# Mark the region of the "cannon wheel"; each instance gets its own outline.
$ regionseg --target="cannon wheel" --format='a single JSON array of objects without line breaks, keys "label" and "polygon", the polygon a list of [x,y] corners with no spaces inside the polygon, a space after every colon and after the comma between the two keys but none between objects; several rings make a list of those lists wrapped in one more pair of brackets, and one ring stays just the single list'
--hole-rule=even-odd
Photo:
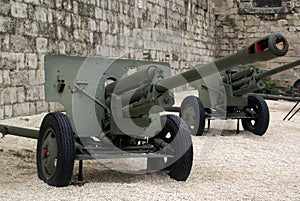
[{"label": "cannon wheel", "polygon": [[185,121],[188,126],[190,130],[192,135],[196,136],[200,136],[203,134],[205,125],[205,112],[204,107],[201,101],[198,97],[194,96],[189,96],[185,98],[181,104],[181,106],[180,117]]},{"label": "cannon wheel", "polygon": [[170,148],[175,151],[174,158],[148,158],[148,169],[154,171],[161,170],[165,170],[172,179],[179,181],[186,181],[190,173],[192,167],[193,157],[193,148],[190,133],[186,125],[182,120],[182,119],[177,116],[173,115],[166,115],[162,117],[163,130],[156,136],[163,140],[164,142],[168,143],[170,147],[165,147],[162,149],[168,149]]},{"label": "cannon wheel", "polygon": [[72,176],[74,164],[74,135],[70,123],[68,119],[64,114],[60,113],[48,113],[44,118],[40,128],[37,146],[37,165],[38,177],[46,183],[52,186],[60,187],[69,185]]},{"label": "cannon wheel", "polygon": [[263,135],[264,135],[268,128],[269,124],[269,119],[270,119],[269,115],[269,111],[268,106],[265,100],[261,97],[257,95],[250,95],[248,98],[248,108],[254,111],[258,116],[257,118],[253,119],[242,119],[242,124],[244,129],[249,131],[256,135],[262,136]]},{"label": "cannon wheel", "polygon": [[293,86],[295,89],[300,91],[300,79],[299,79],[296,81],[295,82]]}]

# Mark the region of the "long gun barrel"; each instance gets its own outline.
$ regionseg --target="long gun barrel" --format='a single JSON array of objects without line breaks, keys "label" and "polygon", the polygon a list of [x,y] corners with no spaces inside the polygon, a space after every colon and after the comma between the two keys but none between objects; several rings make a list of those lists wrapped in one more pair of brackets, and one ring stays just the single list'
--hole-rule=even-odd
[{"label": "long gun barrel", "polygon": [[[273,75],[289,69],[297,66],[300,65],[300,60],[295,61],[273,69],[265,72],[261,72],[258,68],[252,67],[246,69],[236,73],[230,74],[230,72],[224,77],[223,82],[228,83],[229,80],[230,80],[233,92],[233,95],[240,96],[249,93],[265,88],[265,84],[263,83],[262,79]],[[228,80],[228,76],[231,76],[231,79],[229,79]]]},{"label": "long gun barrel", "polygon": [[288,51],[289,44],[286,38],[282,34],[278,33],[275,33],[264,37],[258,40],[249,46],[242,49],[236,53],[232,55],[218,59],[210,63],[202,65],[197,65],[192,69],[175,76],[158,81],[156,85],[156,90],[161,93],[165,92],[168,88],[169,89],[175,88],[180,86],[200,79],[204,77],[215,73],[212,67],[216,67],[219,72],[223,71],[230,68],[240,65],[244,65],[256,62],[267,61],[285,55]]},{"label": "long gun barrel", "polygon": [[293,62],[292,62],[276,68],[265,72],[263,73],[262,73],[256,77],[256,80],[262,79],[266,77],[268,77],[281,72],[289,69],[300,65],[300,60],[298,60]]}]

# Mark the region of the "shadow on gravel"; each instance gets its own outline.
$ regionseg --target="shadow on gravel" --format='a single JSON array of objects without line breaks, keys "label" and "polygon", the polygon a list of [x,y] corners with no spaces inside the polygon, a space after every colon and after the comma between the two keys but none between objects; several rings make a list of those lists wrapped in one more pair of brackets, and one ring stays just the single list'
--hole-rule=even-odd
[{"label": "shadow on gravel", "polygon": [[237,134],[237,130],[230,130],[222,129],[210,128],[208,131],[206,128],[203,134],[203,136],[208,136],[206,137],[213,136],[211,137],[218,136],[229,136],[227,137],[234,136],[242,136],[251,134],[250,132],[246,131],[243,130],[238,133]]},{"label": "shadow on gravel", "polygon": [[84,165],[83,172],[83,178],[84,180],[82,182],[78,181],[78,167],[76,163],[74,170],[74,175],[72,180],[71,185],[82,186],[87,183],[120,183],[120,184],[124,183],[129,184],[134,183],[138,183],[142,181],[145,182],[150,181],[148,182],[153,183],[153,179],[159,182],[159,180],[164,181],[167,179],[170,179],[168,175],[164,172],[156,172],[147,174],[145,173],[141,174],[133,173],[127,173],[114,170],[108,168],[96,161],[86,161]]}]

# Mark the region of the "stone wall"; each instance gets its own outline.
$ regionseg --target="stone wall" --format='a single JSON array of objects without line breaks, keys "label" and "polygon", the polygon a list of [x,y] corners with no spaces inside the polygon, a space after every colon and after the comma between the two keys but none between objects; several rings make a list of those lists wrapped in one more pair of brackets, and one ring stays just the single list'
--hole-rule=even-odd
[{"label": "stone wall", "polygon": [[[289,52],[285,57],[268,62],[258,63],[259,66],[266,69],[270,69],[289,62],[299,59],[300,53],[299,49],[300,41],[300,0],[282,0],[282,7],[256,7],[256,6],[253,0],[225,0],[221,1],[215,0],[216,4],[216,37],[217,47],[216,56],[219,57],[227,55],[248,44],[258,38],[274,32],[280,32],[287,36],[290,43],[290,48]],[[292,85],[295,81],[295,80],[300,78],[300,67],[298,67],[273,76],[272,79],[280,86]]]},{"label": "stone wall", "polygon": [[166,61],[171,62],[174,74],[197,62],[207,62],[213,60],[215,47],[214,38],[215,20],[213,10],[214,6],[211,0],[193,0],[189,1],[177,0],[74,0],[57,0],[53,1],[39,0],[0,0],[0,7],[0,119],[23,115],[33,114],[56,109],[57,105],[52,103],[45,103],[44,98],[44,55],[51,54],[76,55],[80,56],[97,55],[104,57],[120,57],[127,58]]},{"label": "stone wall", "polygon": [[[261,67],[268,69],[298,59],[300,52],[298,48],[300,32],[300,0],[282,0],[282,6],[274,8],[257,8],[253,0],[225,0],[221,1],[197,0],[87,0],[57,0],[53,1],[37,0],[0,0],[0,119],[23,115],[38,113],[57,109],[58,105],[45,102],[44,91],[44,55],[49,54],[57,54],[83,56],[98,56],[114,58],[124,58],[163,61],[171,63],[173,75],[189,68],[196,63],[207,63],[216,57],[227,56],[243,46],[262,36],[275,32],[281,32],[287,36],[291,44],[289,53],[286,57],[269,62],[259,63]],[[281,85],[292,84],[299,76],[299,68],[271,77]]]}]

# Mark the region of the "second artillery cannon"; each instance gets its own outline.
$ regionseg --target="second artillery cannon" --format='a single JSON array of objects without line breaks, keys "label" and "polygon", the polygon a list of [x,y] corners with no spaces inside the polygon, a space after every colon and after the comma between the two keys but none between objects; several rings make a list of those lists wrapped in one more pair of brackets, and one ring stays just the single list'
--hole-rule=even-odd
[{"label": "second artillery cannon", "polygon": [[254,92],[265,88],[265,84],[262,79],[300,65],[300,60],[295,61],[268,71],[263,71],[258,68],[253,66],[237,67],[229,69],[221,73],[219,77],[216,75],[205,78],[192,83],[191,85],[198,90],[198,97],[194,96],[189,96],[185,98],[181,104],[181,106],[173,109],[178,111],[185,122],[187,123],[191,130],[192,135],[202,135],[205,127],[205,120],[208,119],[208,129],[210,126],[210,120],[215,119],[237,119],[238,121],[237,132],[239,132],[239,120],[241,120],[244,129],[258,135],[262,135],[266,133],[269,125],[269,111],[267,103],[260,94],[254,94]]},{"label": "second artillery cannon", "polygon": [[[24,129],[12,126],[0,125],[0,133],[9,134],[37,139],[37,169],[39,178],[51,186],[65,186],[69,184],[73,174],[74,160],[80,160],[79,172],[81,176],[82,169],[82,161],[90,159],[125,158],[146,158],[148,164],[145,172],[150,172],[160,170],[164,171],[172,178],[179,181],[185,181],[190,173],[193,161],[193,147],[189,129],[181,118],[173,115],[159,115],[164,111],[174,107],[174,96],[171,89],[203,78],[238,65],[244,65],[259,61],[265,61],[286,55],[288,48],[288,43],[283,35],[277,33],[262,38],[232,55],[215,61],[205,65],[197,65],[192,69],[170,78],[170,68],[167,63],[114,59],[109,59],[86,57],[75,57],[55,55],[49,55],[45,57],[45,101],[61,103],[64,107],[66,114],[56,112],[47,114],[44,118],[39,131],[31,129]],[[282,48],[278,48],[278,44],[283,44]]]}]

